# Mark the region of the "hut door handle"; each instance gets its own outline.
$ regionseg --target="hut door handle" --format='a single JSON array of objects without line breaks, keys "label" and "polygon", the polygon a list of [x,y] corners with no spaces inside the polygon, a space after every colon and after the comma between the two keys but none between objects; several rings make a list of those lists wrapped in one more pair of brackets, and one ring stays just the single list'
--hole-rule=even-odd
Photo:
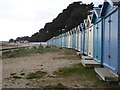
[{"label": "hut door handle", "polygon": [[110,55],[108,55],[108,58],[110,58]]}]

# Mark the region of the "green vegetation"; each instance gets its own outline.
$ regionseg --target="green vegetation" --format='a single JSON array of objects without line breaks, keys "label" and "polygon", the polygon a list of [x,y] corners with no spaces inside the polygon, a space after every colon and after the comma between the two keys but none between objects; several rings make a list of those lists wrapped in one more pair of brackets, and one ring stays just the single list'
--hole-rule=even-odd
[{"label": "green vegetation", "polygon": [[60,55],[58,56],[56,56],[52,59],[62,59],[75,60],[80,60],[81,58],[81,57],[77,55],[75,50],[62,49]]},{"label": "green vegetation", "polygon": [[25,77],[28,79],[39,79],[46,75],[47,73],[43,71],[35,71],[37,72],[30,73]]},{"label": "green vegetation", "polygon": [[16,73],[11,73],[10,75],[12,76],[10,78],[18,79],[22,79],[22,77],[16,75]]},{"label": "green vegetation", "polygon": [[100,81],[98,77],[96,75],[96,73],[95,73],[93,68],[86,68],[81,65],[82,64],[78,64],[76,65],[72,65],[74,66],[67,68],[69,67],[62,68],[57,71],[54,72],[55,75],[57,75],[57,77],[67,77],[71,76],[76,77],[74,76],[79,76],[79,79],[83,81],[88,81],[92,83],[90,84],[86,84],[83,86],[88,87],[99,87],[99,88],[103,87],[107,87],[108,89],[108,87],[113,88],[118,88],[119,87],[116,83],[112,83]]},{"label": "green vegetation", "polygon": [[[87,75],[89,79],[90,76],[90,78],[94,78],[96,74],[95,74],[93,69],[89,68],[87,69],[85,68],[80,64],[76,65],[72,65],[74,66],[68,68],[67,67],[60,69],[59,70],[54,72],[54,74],[61,76],[65,76],[78,75],[82,75],[80,76],[84,75]],[[89,72],[89,76],[88,74]]]},{"label": "green vegetation", "polygon": [[20,75],[25,75],[25,73],[21,73]]},{"label": "green vegetation", "polygon": [[16,75],[16,73],[12,73],[9,75]]},{"label": "green vegetation", "polygon": [[55,48],[53,48],[47,47],[45,48],[41,46],[37,47],[33,46],[35,47],[29,48],[25,48],[17,50],[5,52],[2,53],[2,57],[3,59],[8,58],[22,57],[34,54],[42,54],[48,52],[55,52],[59,49]]},{"label": "green vegetation", "polygon": [[18,79],[22,79],[22,77],[18,76],[14,76],[10,78]]},{"label": "green vegetation", "polygon": [[45,86],[45,90],[47,89],[51,89],[60,90],[68,90],[68,88],[62,84],[60,83],[56,84],[58,85],[49,85]]}]

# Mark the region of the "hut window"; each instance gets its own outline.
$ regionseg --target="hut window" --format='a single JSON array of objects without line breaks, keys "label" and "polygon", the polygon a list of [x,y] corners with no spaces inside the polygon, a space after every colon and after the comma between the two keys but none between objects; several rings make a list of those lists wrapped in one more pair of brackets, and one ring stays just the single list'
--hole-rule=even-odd
[{"label": "hut window", "polygon": [[98,27],[95,28],[98,29]]}]

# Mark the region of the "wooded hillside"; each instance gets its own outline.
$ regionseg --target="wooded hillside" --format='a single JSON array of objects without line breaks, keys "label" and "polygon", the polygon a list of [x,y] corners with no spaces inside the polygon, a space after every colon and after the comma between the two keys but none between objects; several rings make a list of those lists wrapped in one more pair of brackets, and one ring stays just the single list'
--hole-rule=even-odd
[{"label": "wooded hillside", "polygon": [[[52,22],[49,22],[45,24],[44,28],[40,29],[39,31],[35,33],[30,37],[29,36],[29,41],[33,42],[37,42],[38,40],[38,42],[42,41],[40,42],[46,41],[50,39],[55,36],[60,35],[58,34],[64,33],[79,25],[79,24],[83,22],[83,21],[87,16],[89,13],[89,12],[93,7],[94,6],[93,3],[89,4],[84,4],[80,1],[81,2],[74,2],[71,4],[65,9],[54,19],[53,20]],[[62,29],[65,29],[63,32]],[[21,39],[23,38],[22,36]],[[20,37],[19,38],[20,40]],[[18,38],[17,39],[18,41]]]}]

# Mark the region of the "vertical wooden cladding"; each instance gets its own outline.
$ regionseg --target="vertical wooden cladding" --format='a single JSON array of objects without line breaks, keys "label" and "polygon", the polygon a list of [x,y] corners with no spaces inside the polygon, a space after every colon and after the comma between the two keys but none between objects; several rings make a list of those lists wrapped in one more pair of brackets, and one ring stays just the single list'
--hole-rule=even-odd
[{"label": "vertical wooden cladding", "polygon": [[75,28],[75,50],[77,50],[78,42],[78,31],[76,26]]},{"label": "vertical wooden cladding", "polygon": [[114,4],[114,0],[109,0],[111,1],[106,0],[108,1],[104,2],[103,7],[101,13],[101,17],[102,17],[104,22],[103,25],[103,32],[104,30],[103,37],[103,65],[110,69],[114,72],[120,75],[119,69],[120,67],[118,65],[120,61],[120,58],[118,54],[119,47],[118,49],[119,45],[120,47],[119,40],[120,35],[118,35],[119,29],[119,22],[120,24],[119,20],[120,16],[119,18],[119,5],[115,2]]},{"label": "vertical wooden cladding", "polygon": [[68,30],[67,35],[67,48],[71,48],[71,45],[70,47],[71,44],[70,45],[71,42],[70,30],[69,32]]},{"label": "vertical wooden cladding", "polygon": [[92,15],[88,15],[87,23],[88,31],[88,56],[93,57],[93,24],[91,23],[91,19]]},{"label": "vertical wooden cladding", "polygon": [[77,45],[76,43],[77,47],[77,50],[80,51],[81,51],[81,36],[80,25],[78,25],[77,29],[76,27],[77,33]]},{"label": "vertical wooden cladding", "polygon": [[60,48],[62,43],[60,42],[62,41],[61,38],[62,40],[61,35],[57,36],[59,37],[58,42],[59,40],[58,44],[59,42],[59,46]]},{"label": "vertical wooden cladding", "polygon": [[67,47],[67,33],[65,33],[64,38],[64,45],[66,49]]},{"label": "vertical wooden cladding", "polygon": [[95,60],[101,64],[102,66],[102,53],[103,55],[102,49],[104,48],[102,46],[103,42],[102,44],[103,40],[102,42],[103,37],[102,32],[103,34],[102,29],[102,20],[99,16],[101,9],[102,8],[97,7],[93,9],[92,19],[92,23],[94,24],[93,28],[94,26],[93,31],[93,56],[94,60]]},{"label": "vertical wooden cladding", "polygon": [[72,48],[73,37],[72,30],[70,32],[70,48]]},{"label": "vertical wooden cladding", "polygon": [[93,55],[95,60],[102,64],[102,37],[103,39],[102,34],[102,21],[97,22],[94,26],[94,55]]},{"label": "vertical wooden cladding", "polygon": [[[118,29],[118,35],[120,35],[120,18],[119,19],[120,15],[120,7],[117,9],[119,9],[118,12],[118,23],[119,21],[118,26],[119,26]],[[118,38],[118,58],[120,58],[120,36]],[[120,76],[120,59],[118,62],[118,72]]]},{"label": "vertical wooden cladding", "polygon": [[81,37],[81,48],[80,49],[82,54],[84,54],[85,44],[85,23],[81,23],[80,25]]},{"label": "vertical wooden cladding", "polygon": [[[117,69],[117,63],[118,57],[117,59],[118,53],[117,52],[118,48],[117,50],[118,42],[118,38],[117,34],[118,30],[118,22],[116,22],[118,19],[117,14],[119,13],[117,11],[115,12],[109,16],[104,19],[104,26],[105,24],[104,31],[105,29],[104,36],[104,43],[103,47],[104,45],[103,50],[104,53],[103,58],[103,64],[112,69],[116,71]],[[113,22],[110,22],[111,21]]]},{"label": "vertical wooden cladding", "polygon": [[72,31],[72,49],[75,49],[76,43],[76,37],[75,28],[73,28]]},{"label": "vertical wooden cladding", "polygon": [[84,40],[85,38],[85,40],[84,44],[85,42],[84,46],[85,44],[84,49],[84,54],[88,55],[88,34],[89,36],[88,32],[87,21],[88,20],[84,20],[85,28],[84,30],[85,36]]},{"label": "vertical wooden cladding", "polygon": [[92,57],[93,57],[93,26],[92,24],[89,28],[89,38],[88,45],[89,43],[88,48],[88,55]]}]

